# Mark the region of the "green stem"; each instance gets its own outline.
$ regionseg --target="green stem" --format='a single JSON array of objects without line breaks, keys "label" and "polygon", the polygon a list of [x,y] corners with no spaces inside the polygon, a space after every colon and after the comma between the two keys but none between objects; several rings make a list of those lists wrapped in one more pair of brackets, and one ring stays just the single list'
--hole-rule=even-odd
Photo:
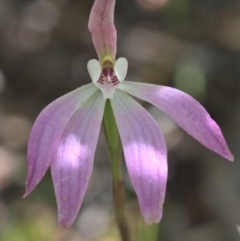
[{"label": "green stem", "polygon": [[117,222],[119,230],[121,235],[122,241],[130,241],[130,236],[128,227],[125,215],[124,203],[125,199],[125,188],[123,179],[122,175],[121,160],[121,144],[116,123],[111,104],[109,99],[106,102],[103,121],[104,123],[104,130],[110,153],[111,165],[112,169],[113,187],[113,198],[116,215]]}]

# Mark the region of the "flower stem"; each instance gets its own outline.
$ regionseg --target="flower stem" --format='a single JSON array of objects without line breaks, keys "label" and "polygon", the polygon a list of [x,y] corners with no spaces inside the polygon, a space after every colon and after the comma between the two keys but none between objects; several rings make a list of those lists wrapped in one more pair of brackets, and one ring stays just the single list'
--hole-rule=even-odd
[{"label": "flower stem", "polygon": [[107,100],[106,102],[103,121],[104,121],[104,130],[110,153],[111,165],[112,169],[113,187],[113,198],[116,215],[117,222],[119,230],[121,235],[122,241],[130,241],[130,237],[129,230],[126,219],[125,214],[124,204],[125,198],[125,188],[123,179],[122,175],[121,162],[121,144],[116,123],[115,119],[111,105],[110,100]]}]

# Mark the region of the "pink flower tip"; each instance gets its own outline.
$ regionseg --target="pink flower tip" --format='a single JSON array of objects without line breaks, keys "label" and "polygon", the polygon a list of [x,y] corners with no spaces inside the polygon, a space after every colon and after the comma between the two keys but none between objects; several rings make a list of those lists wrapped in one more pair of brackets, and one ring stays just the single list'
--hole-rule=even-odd
[{"label": "pink flower tip", "polygon": [[116,44],[117,36],[115,27],[114,22],[114,14],[115,0],[95,0],[95,1],[90,14],[89,22],[88,26],[92,36],[94,46],[98,55],[99,60],[102,62],[102,61],[105,56],[109,56],[113,59],[115,59],[116,51]]}]

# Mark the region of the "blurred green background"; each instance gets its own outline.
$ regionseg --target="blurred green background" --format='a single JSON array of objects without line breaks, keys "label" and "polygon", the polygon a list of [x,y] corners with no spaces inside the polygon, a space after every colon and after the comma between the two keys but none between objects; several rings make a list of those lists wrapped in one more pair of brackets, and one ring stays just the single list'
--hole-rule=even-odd
[{"label": "blurred green background", "polygon": [[[209,151],[186,134],[170,119],[160,111],[147,103],[142,103],[156,119],[164,132],[168,148],[169,177],[163,219],[160,224],[148,227],[144,225],[139,212],[135,194],[131,186],[126,170],[124,169],[127,188],[127,217],[135,236],[134,240],[186,241],[239,241],[240,237],[236,227],[240,224],[240,97],[240,2],[236,0],[117,0],[115,19],[118,35],[118,48],[117,57],[126,57],[129,62],[129,70],[127,80],[146,82],[176,87],[188,93],[201,102],[220,126],[235,157],[235,162],[231,163]],[[111,190],[111,175],[106,143],[102,132],[99,138],[93,174],[81,210],[73,228],[67,230],[57,227],[57,211],[50,173],[46,174],[43,180],[29,197],[22,199],[27,168],[26,159],[27,139],[33,123],[40,111],[49,103],[58,97],[90,81],[86,66],[88,59],[97,58],[87,26],[89,14],[94,0],[0,0],[0,241],[118,241],[119,237],[114,221]]]}]

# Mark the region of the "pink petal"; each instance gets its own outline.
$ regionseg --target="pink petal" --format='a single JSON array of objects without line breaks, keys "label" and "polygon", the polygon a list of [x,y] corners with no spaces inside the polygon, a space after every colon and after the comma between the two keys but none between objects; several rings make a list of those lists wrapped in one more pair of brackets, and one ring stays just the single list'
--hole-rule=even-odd
[{"label": "pink petal", "polygon": [[228,147],[221,131],[219,127],[213,119],[209,115],[202,105],[197,101],[187,94],[181,91],[174,88],[168,87],[149,84],[140,83],[125,81],[119,88],[134,96],[143,100],[147,101],[156,106],[163,111],[172,118],[181,127],[190,135],[193,137],[206,147],[222,156],[231,161],[234,159]]},{"label": "pink petal", "polygon": [[36,186],[40,181],[53,160],[54,160],[54,156],[59,145],[62,134],[67,123],[73,113],[92,95],[96,92],[97,88],[91,83],[81,87],[82,88],[77,89],[66,95],[61,97],[50,104],[42,111],[36,120],[31,131],[28,143],[27,159],[28,165],[28,173],[27,178],[26,189],[24,197],[28,195]]},{"label": "pink petal", "polygon": [[105,55],[109,55],[114,59],[115,59],[116,51],[116,40],[117,36],[115,27],[114,22],[114,14],[115,0],[95,0],[95,1],[90,14],[89,22],[88,26],[90,31],[92,35],[93,43],[97,52],[100,62]]},{"label": "pink petal", "polygon": [[77,215],[83,200],[84,195],[86,191],[92,170],[93,166],[93,161],[102,120],[105,102],[102,94],[98,91],[95,95],[88,100],[85,104],[74,113],[64,131],[59,148],[58,149],[55,162],[51,166],[51,170],[58,207],[58,218],[59,224],[63,227],[69,228],[73,223]]},{"label": "pink petal", "polygon": [[130,178],[137,195],[141,211],[145,220],[149,224],[159,222],[162,216],[162,208],[164,200],[167,180],[167,152],[164,138],[157,124],[150,114],[140,105],[126,93],[116,90],[114,97],[111,101],[119,132],[121,138],[126,162]]}]

